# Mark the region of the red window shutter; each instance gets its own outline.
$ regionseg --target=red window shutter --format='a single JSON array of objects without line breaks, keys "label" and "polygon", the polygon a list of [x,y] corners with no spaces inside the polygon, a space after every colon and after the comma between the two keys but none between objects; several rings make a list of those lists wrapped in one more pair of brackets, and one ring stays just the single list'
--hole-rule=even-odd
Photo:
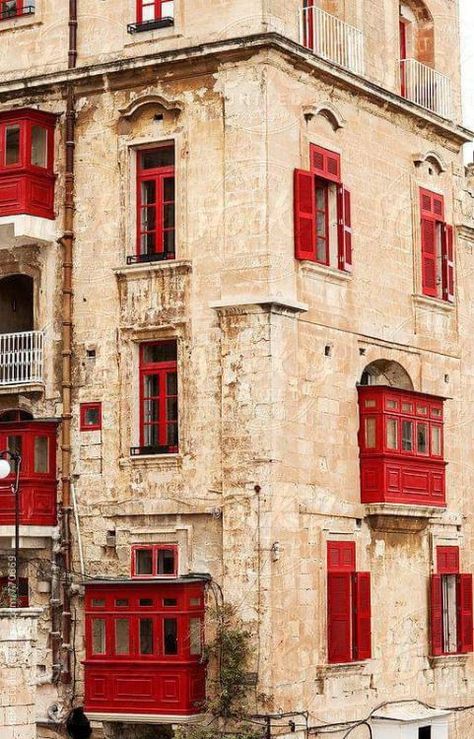
[{"label": "red window shutter", "polygon": [[311,171],[320,178],[334,182],[339,183],[341,178],[340,154],[315,145],[310,146]]},{"label": "red window shutter", "polygon": [[473,595],[472,574],[460,574],[458,578],[457,603],[458,607],[458,650],[462,653],[468,653],[473,651]]},{"label": "red window shutter", "polygon": [[370,659],[371,655],[371,602],[370,573],[366,572],[358,572],[353,574],[353,658],[356,660],[363,660]]},{"label": "red window shutter", "polygon": [[443,634],[442,611],[442,599],[441,576],[436,574],[431,576],[430,591],[430,615],[431,637],[431,652],[433,656],[440,656],[443,652]]},{"label": "red window shutter", "polygon": [[350,662],[352,658],[351,645],[351,573],[328,573],[328,662],[335,663]]},{"label": "red window shutter", "polygon": [[439,546],[436,548],[437,560],[437,574],[452,574],[459,573],[459,547],[455,546]]},{"label": "red window shutter", "polygon": [[452,226],[444,224],[443,231],[443,298],[447,301],[454,302],[454,231]]},{"label": "red window shutter", "polygon": [[316,243],[315,220],[315,188],[314,177],[312,173],[302,170],[296,169],[294,177],[294,208],[295,230],[295,258],[302,260],[309,260],[316,261]]},{"label": "red window shutter", "polygon": [[355,571],[355,542],[349,541],[328,541],[327,546],[327,570],[333,572],[339,572],[343,571],[351,573]]},{"label": "red window shutter", "polygon": [[351,197],[350,192],[341,185],[338,189],[338,263],[339,269],[349,272],[352,272],[352,238],[351,215]]},{"label": "red window shutter", "polygon": [[424,218],[422,218],[421,225],[422,259],[422,286],[423,294],[434,297],[437,295],[436,284],[436,226],[435,221]]}]

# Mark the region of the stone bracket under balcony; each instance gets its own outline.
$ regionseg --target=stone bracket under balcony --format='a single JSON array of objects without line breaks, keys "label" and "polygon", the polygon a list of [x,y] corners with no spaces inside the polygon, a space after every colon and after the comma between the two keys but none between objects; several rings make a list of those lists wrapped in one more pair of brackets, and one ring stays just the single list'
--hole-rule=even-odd
[{"label": "stone bracket under balcony", "polygon": [[20,215],[8,215],[0,216],[0,248],[22,246],[33,244],[40,244],[44,245],[55,242],[58,238],[59,234],[56,221],[32,215],[18,214]]},{"label": "stone bracket under balcony", "polygon": [[439,516],[441,511],[439,507],[420,505],[410,505],[387,503],[373,503],[365,506],[365,516],[371,528],[375,530],[391,532],[417,533],[426,529],[431,519],[435,516]]},{"label": "stone bracket under balcony", "polygon": [[[42,549],[50,546],[51,539],[58,537],[57,527],[49,526],[20,525],[20,538],[19,540],[20,550]],[[0,525],[0,549],[15,549],[15,527],[12,525]]]}]

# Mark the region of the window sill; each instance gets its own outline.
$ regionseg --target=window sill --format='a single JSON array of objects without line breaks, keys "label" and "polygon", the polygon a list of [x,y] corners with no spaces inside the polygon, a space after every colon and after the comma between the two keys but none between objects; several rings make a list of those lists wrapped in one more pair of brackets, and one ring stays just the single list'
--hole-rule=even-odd
[{"label": "window sill", "polygon": [[170,17],[167,17],[159,19],[146,21],[139,23],[131,23],[127,25],[127,32],[131,34],[140,33],[157,30],[161,29],[166,28],[174,27],[174,19]]},{"label": "window sill", "polygon": [[445,654],[447,655],[431,656],[428,657],[431,668],[463,666],[466,664],[471,654]]},{"label": "window sill", "polygon": [[412,296],[415,304],[424,307],[430,308],[441,311],[447,313],[451,313],[455,308],[455,303],[453,303],[435,298],[433,298],[423,295],[415,294]]},{"label": "window sill", "polygon": [[39,25],[41,21],[37,13],[31,12],[27,13],[24,13],[20,15],[0,18],[0,33],[3,31],[9,31],[13,29],[19,29]]},{"label": "window sill", "polygon": [[174,454],[146,455],[123,457],[119,460],[119,464],[120,468],[139,467],[158,469],[178,469],[182,464],[183,458],[181,453],[172,453]]},{"label": "window sill", "polygon": [[175,25],[171,25],[163,28],[158,28],[154,30],[148,30],[143,32],[128,34],[131,38],[124,43],[124,48],[133,47],[142,44],[149,44],[154,41],[165,41],[182,38],[183,34],[176,31]]},{"label": "window sill", "polygon": [[307,260],[298,260],[301,266],[301,270],[309,275],[316,275],[325,278],[328,282],[339,283],[346,283],[352,279],[352,273],[347,272]]},{"label": "window sill", "polygon": [[113,270],[117,277],[117,278],[126,277],[141,276],[155,272],[168,271],[192,272],[192,262],[189,260],[162,260],[164,261],[137,263],[119,267]]},{"label": "window sill", "polygon": [[319,673],[321,677],[326,677],[339,676],[343,673],[350,675],[352,674],[357,675],[362,674],[368,663],[368,661],[355,661],[353,662],[328,664],[319,666]]}]

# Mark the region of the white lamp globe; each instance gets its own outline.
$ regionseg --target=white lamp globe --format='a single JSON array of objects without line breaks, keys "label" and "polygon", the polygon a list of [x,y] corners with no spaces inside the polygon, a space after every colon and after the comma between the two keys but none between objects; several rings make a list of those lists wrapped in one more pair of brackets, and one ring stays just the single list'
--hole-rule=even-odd
[{"label": "white lamp globe", "polygon": [[11,471],[11,466],[9,461],[5,459],[0,459],[0,479],[4,479],[10,475]]}]

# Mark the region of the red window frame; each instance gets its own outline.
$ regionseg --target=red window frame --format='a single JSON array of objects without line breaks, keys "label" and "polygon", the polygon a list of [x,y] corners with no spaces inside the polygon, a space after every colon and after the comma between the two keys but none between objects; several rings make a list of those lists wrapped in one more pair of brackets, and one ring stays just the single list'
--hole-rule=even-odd
[{"label": "red window frame", "polygon": [[[165,340],[163,341],[147,342],[140,345],[140,449],[155,454],[177,453],[179,448],[179,422],[177,360],[149,362],[145,359],[145,348],[152,346],[176,345],[176,340]],[[145,396],[145,387],[147,378],[153,376],[158,378],[158,394],[154,396]],[[147,422],[145,406],[152,402],[158,409],[158,419]],[[156,427],[157,439],[158,443],[154,445],[146,444],[146,427]],[[176,420],[170,420],[169,405],[169,400],[176,400],[177,409]],[[176,394],[168,394],[168,382],[170,377],[174,377],[174,382],[176,389]],[[176,443],[170,443],[168,433],[170,426],[174,426]]]},{"label": "red window frame", "polygon": [[[169,2],[173,2],[173,11],[174,9],[174,0],[137,0],[137,23],[143,23],[150,22],[154,20],[160,20],[167,16],[163,16],[162,8],[164,4]],[[143,11],[145,7],[154,7],[154,17],[151,19],[143,19]]]},{"label": "red window frame", "polygon": [[[472,574],[466,574],[460,573],[460,566],[459,547],[453,546],[437,546],[436,551],[436,566],[437,572],[430,577],[430,618],[431,650],[432,656],[439,656],[470,653],[474,650],[473,637],[473,591]],[[457,651],[447,651],[444,639],[444,619],[446,607],[443,601],[443,581],[444,576],[456,576],[456,623]]]},{"label": "red window frame", "polygon": [[11,10],[6,7],[11,0],[0,0],[0,20],[6,20],[12,18],[20,17],[20,16],[34,13],[34,5],[30,4],[29,0],[16,0],[16,7],[13,13]]},{"label": "red window frame", "polygon": [[[137,151],[137,234],[136,253],[139,261],[152,261],[156,259],[174,259],[176,252],[176,188],[175,165],[170,165],[151,168],[143,168],[143,160],[145,156],[160,149],[169,148],[175,149],[174,142],[165,142],[153,147]],[[153,202],[143,203],[143,187],[144,183],[152,183],[155,191],[155,198]],[[165,190],[165,180],[172,180],[173,199],[166,199]],[[149,212],[154,228],[143,227],[143,211]],[[142,239],[151,236],[154,240],[154,248],[149,250],[149,246],[143,247]],[[172,234],[172,249],[167,247],[166,240],[168,234]],[[172,213],[171,225],[166,223],[167,213]],[[148,219],[145,224],[148,226]]]},{"label": "red window frame", "polygon": [[[89,403],[80,403],[80,431],[87,431],[102,430],[102,406],[101,402],[93,402]],[[91,410],[97,410],[99,418],[98,422],[94,424],[90,424],[86,423],[86,419],[87,413]]]},{"label": "red window frame", "polygon": [[371,659],[371,611],[370,588],[370,572],[356,572],[355,553],[355,543],[346,541],[327,541],[327,581],[328,585],[327,606],[327,619],[328,663],[343,663]]},{"label": "red window frame", "polygon": [[[316,145],[310,145],[310,171],[296,169],[294,175],[294,212],[295,234],[295,259],[307,260],[330,266],[330,241],[331,235],[329,231],[329,190],[334,185],[336,189],[337,234],[337,264],[337,268],[346,272],[352,272],[352,241],[351,196],[349,190],[344,187],[341,178],[341,155]],[[317,191],[325,187],[324,208],[318,208]],[[325,253],[322,259],[318,253],[318,243],[325,240]],[[318,227],[318,215],[323,217],[324,231],[323,237]]]},{"label": "red window frame", "polygon": [[[420,187],[421,239],[422,283],[422,291],[425,296],[440,298],[447,302],[454,302],[454,228],[446,223],[445,218],[444,200],[443,196]],[[437,244],[438,237],[441,241],[441,268],[438,264]],[[438,285],[441,285],[441,297],[438,293]]]},{"label": "red window frame", "polygon": [[[143,544],[132,545],[131,552],[131,576],[135,579],[168,578],[172,579],[178,577],[179,565],[179,550],[177,544],[153,544],[151,545]],[[136,570],[136,553],[139,551],[150,551],[152,556],[152,574],[138,574]],[[174,571],[170,574],[158,573],[158,562],[159,552],[164,550],[169,551],[173,551],[174,555]]]}]

